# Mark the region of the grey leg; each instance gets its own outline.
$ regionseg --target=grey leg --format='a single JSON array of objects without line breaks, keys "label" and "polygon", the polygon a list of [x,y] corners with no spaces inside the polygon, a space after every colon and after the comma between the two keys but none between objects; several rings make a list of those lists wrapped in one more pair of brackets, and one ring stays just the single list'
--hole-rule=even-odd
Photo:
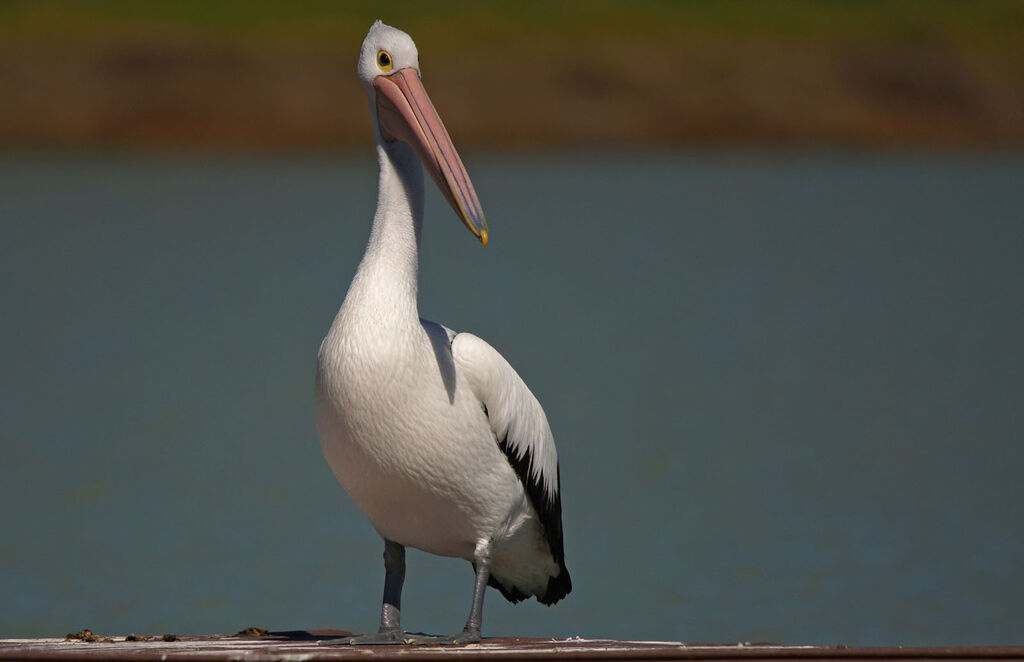
[{"label": "grey leg", "polygon": [[405,576],[405,546],[385,539],[384,563],[385,567],[385,582],[382,606],[380,632],[393,631],[401,631],[400,621],[401,597]]},{"label": "grey leg", "polygon": [[489,540],[485,543],[478,544],[474,556],[475,580],[471,610],[465,626],[462,632],[442,639],[439,643],[457,645],[479,642],[481,637],[483,602],[490,574],[491,556],[491,543]]},{"label": "grey leg", "polygon": [[320,645],[357,645],[414,643],[415,636],[405,634],[400,625],[401,596],[405,575],[405,547],[390,540],[385,540],[384,562],[385,568],[385,581],[381,614],[381,623],[379,631],[375,633],[322,641]]}]

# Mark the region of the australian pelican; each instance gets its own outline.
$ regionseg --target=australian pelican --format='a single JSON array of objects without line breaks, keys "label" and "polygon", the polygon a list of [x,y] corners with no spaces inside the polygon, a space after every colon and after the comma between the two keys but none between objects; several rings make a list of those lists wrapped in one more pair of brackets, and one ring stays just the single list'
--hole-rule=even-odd
[{"label": "australian pelican", "polygon": [[[417,255],[423,215],[424,193],[422,163],[464,224],[486,246],[488,229],[482,208],[463,165],[422,84],[416,46],[408,34],[377,21],[370,29],[359,52],[358,75],[368,94],[379,165],[378,202],[366,251],[346,296],[319,350],[316,383],[316,420],[322,451],[335,475],[384,540],[385,581],[380,631],[335,641],[339,643],[467,643],[480,640],[484,590],[489,584],[514,603],[534,595],[543,604],[553,604],[571,592],[571,581],[564,560],[558,461],[552,433],[541,405],[506,360],[484,340],[420,318],[417,303]],[[476,573],[471,609],[464,631],[446,638],[406,634],[400,624],[401,593],[405,574],[405,548],[409,546],[442,556],[470,560]]]}]

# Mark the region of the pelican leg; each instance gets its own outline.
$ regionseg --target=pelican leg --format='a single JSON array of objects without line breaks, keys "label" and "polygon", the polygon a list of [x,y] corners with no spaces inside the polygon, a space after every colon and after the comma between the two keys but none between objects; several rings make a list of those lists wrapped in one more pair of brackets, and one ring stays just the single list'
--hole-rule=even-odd
[{"label": "pelican leg", "polygon": [[475,549],[473,566],[475,571],[475,578],[472,605],[470,613],[463,631],[452,636],[439,638],[436,642],[443,645],[461,645],[478,642],[481,640],[483,602],[490,574],[492,541],[488,540],[485,542],[479,543]]},{"label": "pelican leg", "polygon": [[380,630],[375,633],[322,641],[320,645],[355,645],[421,643],[418,635],[409,635],[402,630],[400,623],[401,596],[405,575],[405,547],[390,540],[385,540],[384,562],[385,568],[385,582],[382,605]]},{"label": "pelican leg", "polygon": [[391,632],[401,632],[400,619],[401,597],[405,576],[405,547],[390,540],[385,540],[384,562],[385,566],[385,582],[382,605],[380,633]]}]

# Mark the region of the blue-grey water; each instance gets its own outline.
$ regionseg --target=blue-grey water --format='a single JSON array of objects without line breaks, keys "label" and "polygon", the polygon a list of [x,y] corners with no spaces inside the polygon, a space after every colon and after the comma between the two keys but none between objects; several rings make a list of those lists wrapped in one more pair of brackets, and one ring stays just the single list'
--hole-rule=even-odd
[{"label": "blue-grey water", "polygon": [[[465,155],[491,225],[491,243],[483,250],[431,188],[421,256],[421,314],[491,340],[519,370],[546,407],[561,455],[567,554],[575,591],[559,606],[513,605],[488,592],[484,633],[686,640],[845,644],[1022,644],[1024,634],[1024,156],[693,152],[679,154]],[[57,635],[87,627],[102,633],[231,632],[246,627],[376,629],[382,580],[382,543],[336,482],[319,453],[311,405],[315,355],[364,248],[375,199],[375,164],[368,152],[359,156],[229,159],[7,155],[0,165],[0,637]],[[468,563],[412,552],[402,616],[410,629],[445,633],[462,627],[473,581]]]}]

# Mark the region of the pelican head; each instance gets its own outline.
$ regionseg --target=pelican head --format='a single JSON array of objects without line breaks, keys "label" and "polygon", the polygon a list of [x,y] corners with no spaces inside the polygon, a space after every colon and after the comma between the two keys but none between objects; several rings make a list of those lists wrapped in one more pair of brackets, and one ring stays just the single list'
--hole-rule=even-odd
[{"label": "pelican head", "polygon": [[485,246],[488,239],[488,228],[480,203],[463,164],[421,81],[417,50],[412,38],[406,33],[378,21],[371,27],[362,45],[357,69],[359,77],[369,95],[378,142],[386,145],[400,140],[411,146],[463,223]]}]

